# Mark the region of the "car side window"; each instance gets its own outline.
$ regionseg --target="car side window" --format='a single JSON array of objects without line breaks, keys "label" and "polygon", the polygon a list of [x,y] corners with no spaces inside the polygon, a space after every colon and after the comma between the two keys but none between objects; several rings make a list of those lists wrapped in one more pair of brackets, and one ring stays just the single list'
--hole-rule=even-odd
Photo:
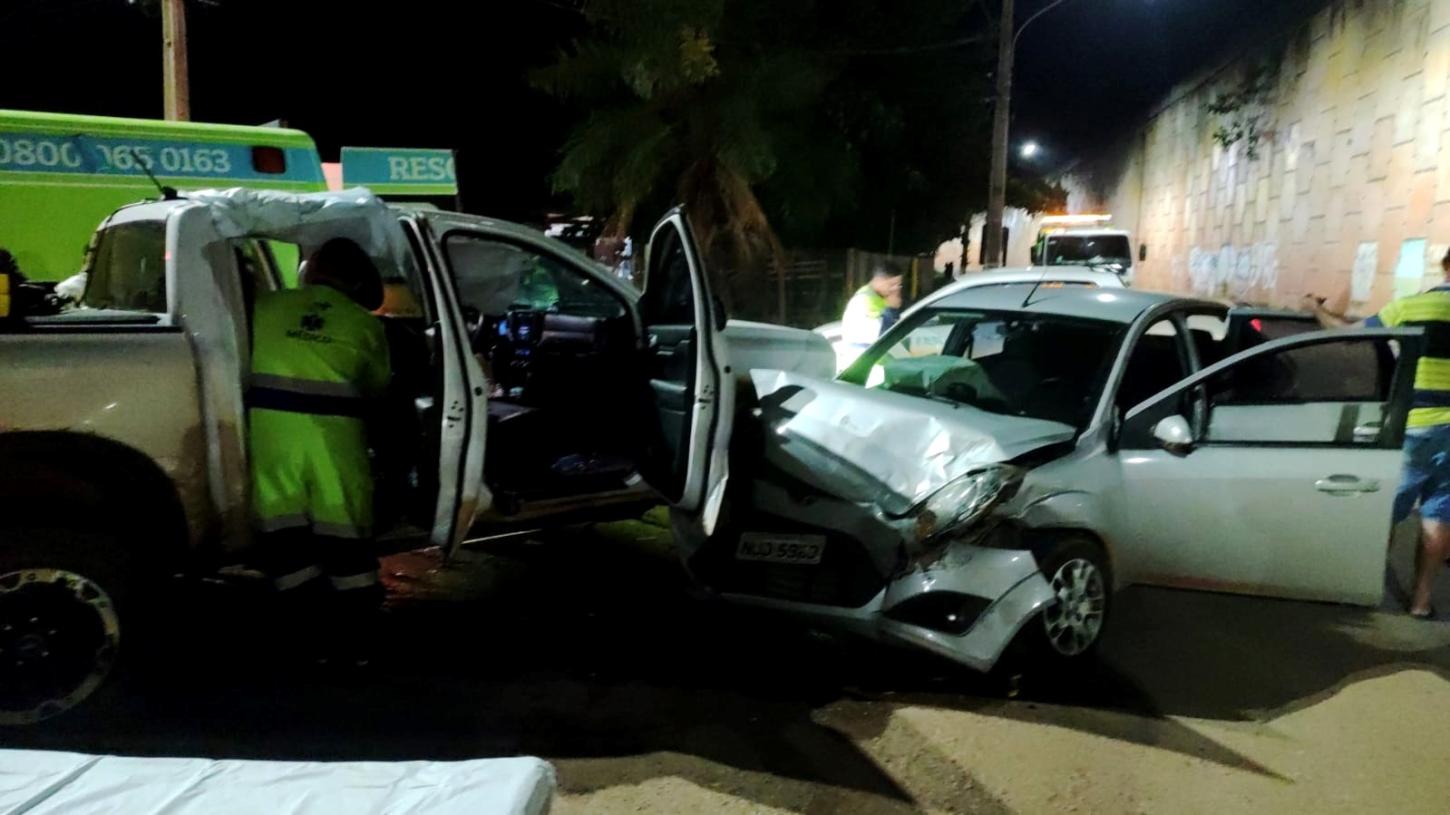
[{"label": "car side window", "polygon": [[1290,348],[1280,352],[1256,356],[1223,372],[1210,384],[1210,394],[1214,405],[1332,402],[1382,402],[1388,399],[1394,368],[1394,355],[1386,344],[1346,339]]},{"label": "car side window", "polygon": [[1180,333],[1172,319],[1164,318],[1151,325],[1134,346],[1117,393],[1116,406],[1125,411],[1178,382],[1189,375],[1183,350]]},{"label": "car side window", "polygon": [[1191,421],[1196,444],[1239,446],[1293,445],[1375,446],[1394,442],[1385,432],[1398,363],[1393,340],[1383,338],[1347,337],[1285,348],[1248,357],[1197,384],[1131,415],[1124,423],[1120,441],[1123,449],[1152,449],[1159,446],[1151,431],[1163,419],[1176,414]]},{"label": "car side window", "polygon": [[500,316],[514,310],[528,310],[612,319],[625,316],[624,306],[620,299],[597,282],[556,258],[513,244],[466,234],[452,234],[445,239],[445,249],[462,304],[484,315]]},{"label": "car side window", "polygon": [[648,323],[654,325],[692,325],[696,320],[693,283],[684,246],[676,229],[666,229],[656,239],[660,243],[649,247],[649,263],[643,296],[642,309]]}]

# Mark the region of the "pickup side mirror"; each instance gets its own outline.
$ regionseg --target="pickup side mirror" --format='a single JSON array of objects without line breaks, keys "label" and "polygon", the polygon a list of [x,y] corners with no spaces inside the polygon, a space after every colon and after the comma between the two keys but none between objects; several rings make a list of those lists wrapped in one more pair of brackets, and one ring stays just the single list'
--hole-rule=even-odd
[{"label": "pickup side mirror", "polygon": [[1031,265],[1042,265],[1042,248],[1040,244],[1032,246],[1030,250],[1030,261]]},{"label": "pickup side mirror", "polygon": [[1188,420],[1180,415],[1175,414],[1166,417],[1159,421],[1153,428],[1153,435],[1163,449],[1175,455],[1185,456],[1193,450],[1194,444],[1194,438]]},{"label": "pickup side mirror", "polygon": [[722,300],[717,296],[711,295],[712,316],[717,330],[724,330],[728,321],[728,316]]}]

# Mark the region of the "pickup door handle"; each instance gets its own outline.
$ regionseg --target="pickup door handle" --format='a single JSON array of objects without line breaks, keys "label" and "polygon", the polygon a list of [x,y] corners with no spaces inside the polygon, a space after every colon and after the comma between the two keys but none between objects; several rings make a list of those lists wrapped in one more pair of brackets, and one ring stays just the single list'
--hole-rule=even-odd
[{"label": "pickup door handle", "polygon": [[1332,495],[1348,495],[1356,493],[1368,493],[1379,492],[1380,484],[1377,480],[1367,479],[1361,479],[1357,476],[1344,474],[1335,474],[1320,479],[1315,482],[1315,489]]}]

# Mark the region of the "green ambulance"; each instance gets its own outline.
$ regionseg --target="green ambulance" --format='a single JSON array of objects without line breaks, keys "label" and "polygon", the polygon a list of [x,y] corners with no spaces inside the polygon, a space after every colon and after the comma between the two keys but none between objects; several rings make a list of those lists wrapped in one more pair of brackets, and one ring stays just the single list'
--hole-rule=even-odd
[{"label": "green ambulance", "polygon": [[[34,281],[59,281],[79,272],[88,241],[104,217],[123,205],[159,195],[156,183],[179,190],[210,188],[249,187],[302,192],[321,191],[327,187],[315,144],[305,132],[280,128],[146,120],[6,110],[0,109],[0,248],[13,253],[22,274]],[[277,257],[281,269],[296,269],[296,257]]]}]

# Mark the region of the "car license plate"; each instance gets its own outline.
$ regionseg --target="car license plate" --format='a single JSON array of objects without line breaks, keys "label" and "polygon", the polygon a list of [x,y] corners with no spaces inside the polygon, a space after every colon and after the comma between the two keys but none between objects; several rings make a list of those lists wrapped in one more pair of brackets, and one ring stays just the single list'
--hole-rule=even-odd
[{"label": "car license plate", "polygon": [[742,533],[736,555],[737,560],[803,565],[818,565],[821,561],[826,541],[823,535],[800,535],[765,533]]}]

